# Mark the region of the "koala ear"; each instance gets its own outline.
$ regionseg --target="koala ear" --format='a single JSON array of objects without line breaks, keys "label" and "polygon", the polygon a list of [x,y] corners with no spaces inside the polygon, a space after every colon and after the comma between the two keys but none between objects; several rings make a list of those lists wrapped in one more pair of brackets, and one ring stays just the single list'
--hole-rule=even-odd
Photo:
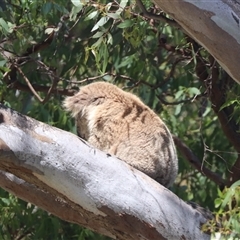
[{"label": "koala ear", "polygon": [[63,106],[66,111],[71,112],[71,114],[74,118],[75,117],[84,110],[85,107],[90,105],[97,106],[103,103],[105,99],[105,97],[101,95],[97,96],[93,96],[95,95],[89,91],[86,90],[88,89],[83,89],[78,92],[78,93],[71,97],[67,97],[63,102]]},{"label": "koala ear", "polygon": [[74,95],[75,96],[65,98],[65,100],[63,102],[63,106],[65,110],[71,112],[71,115],[74,117],[76,117],[83,109],[87,104],[88,100],[87,96],[85,96],[80,92]]}]

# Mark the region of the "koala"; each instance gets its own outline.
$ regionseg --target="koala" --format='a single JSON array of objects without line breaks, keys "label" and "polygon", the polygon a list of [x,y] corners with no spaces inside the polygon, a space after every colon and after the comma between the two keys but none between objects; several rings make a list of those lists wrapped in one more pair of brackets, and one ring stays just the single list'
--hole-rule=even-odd
[{"label": "koala", "polygon": [[104,82],[96,82],[82,87],[78,93],[71,97],[67,97],[63,103],[64,108],[72,114],[76,121],[77,132],[79,136],[88,142],[92,146],[108,153],[116,156],[130,165],[146,174],[158,182],[166,187],[171,186],[177,176],[178,168],[178,160],[174,143],[171,135],[168,129],[161,119],[147,106],[136,96],[128,92],[124,91],[112,84]]}]

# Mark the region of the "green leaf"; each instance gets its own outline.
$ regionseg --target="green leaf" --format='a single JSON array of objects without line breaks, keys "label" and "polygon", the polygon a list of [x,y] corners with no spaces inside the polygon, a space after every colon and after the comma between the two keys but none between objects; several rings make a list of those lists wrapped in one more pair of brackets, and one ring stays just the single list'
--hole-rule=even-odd
[{"label": "green leaf", "polygon": [[86,17],[84,21],[90,20],[94,18],[98,15],[99,11],[94,11],[92,12]]},{"label": "green leaf", "polygon": [[97,38],[101,37],[104,33],[105,32],[99,31],[95,33],[92,37],[93,38]]},{"label": "green leaf", "polygon": [[107,37],[108,37],[107,44],[111,44],[112,46],[113,42],[113,38],[111,34],[109,33],[108,32]]},{"label": "green leaf", "polygon": [[113,2],[108,3],[105,7],[105,11],[108,12],[112,6]]},{"label": "green leaf", "polygon": [[81,6],[79,5],[85,5],[90,1],[88,0],[71,0],[71,2],[72,2],[74,6],[79,7]]},{"label": "green leaf", "polygon": [[103,60],[102,67],[102,72],[104,73],[106,70],[108,64],[109,56],[108,49],[106,44],[103,44],[102,51],[101,55],[102,55]]},{"label": "green leaf", "polygon": [[83,6],[84,5],[79,5],[81,6],[73,6],[71,11],[70,14],[70,19],[71,21],[75,21],[77,17],[77,14],[82,10]]},{"label": "green leaf", "polygon": [[42,12],[45,16],[46,15],[52,10],[52,6],[53,6],[51,2],[46,2],[48,3],[43,4],[42,8]]},{"label": "green leaf", "polygon": [[178,104],[176,107],[174,115],[178,115],[181,111],[182,107],[182,104]]},{"label": "green leaf", "polygon": [[128,2],[127,0],[123,0],[120,2],[119,9],[116,11],[114,12],[119,15],[120,15],[124,10]]},{"label": "green leaf", "polygon": [[224,103],[221,107],[219,111],[220,111],[225,108],[236,103],[238,103],[238,100],[234,99],[235,100],[231,100]]},{"label": "green leaf", "polygon": [[91,32],[95,31],[96,30],[101,26],[102,26],[107,23],[107,22],[109,19],[109,17],[107,16],[105,16],[101,18],[95,25],[92,29]]},{"label": "green leaf", "polygon": [[120,15],[116,13],[107,13],[107,17],[108,16],[111,18],[115,19],[119,19],[120,17]]},{"label": "green leaf", "polygon": [[0,18],[0,25],[3,30],[7,33],[9,33],[9,27],[6,21],[2,18]]},{"label": "green leaf", "polygon": [[222,203],[222,206],[223,208],[231,201],[232,197],[233,196],[235,191],[233,190],[235,189],[229,188]]},{"label": "green leaf", "polygon": [[134,22],[132,20],[128,19],[118,25],[117,27],[120,28],[125,28],[133,26]]},{"label": "green leaf", "polygon": [[120,3],[120,8],[125,8],[128,2],[128,0],[122,0]]},{"label": "green leaf", "polygon": [[221,205],[222,201],[220,198],[216,198],[218,199],[215,199],[214,203],[215,207],[216,208],[217,208]]},{"label": "green leaf", "polygon": [[188,91],[190,94],[191,95],[195,96],[193,95],[199,95],[201,93],[199,89],[195,87],[190,87],[192,88],[188,88]]},{"label": "green leaf", "polygon": [[55,28],[46,28],[44,32],[46,33],[44,34],[48,34],[48,35],[52,33],[54,30],[55,32]]},{"label": "green leaf", "polygon": [[103,41],[103,37],[101,37],[96,41],[98,42],[95,42],[92,46],[92,48],[95,48],[99,46]]},{"label": "green leaf", "polygon": [[81,9],[84,4],[79,0],[71,0],[71,2],[72,2],[74,6],[79,7],[81,7]]},{"label": "green leaf", "polygon": [[5,60],[0,60],[0,67],[6,66],[4,65],[9,61]]},{"label": "green leaf", "polygon": [[179,99],[181,95],[182,96],[184,92],[184,90],[178,90],[180,91],[176,92],[175,97],[175,99]]},{"label": "green leaf", "polygon": [[6,198],[1,198],[2,202],[6,204],[8,207],[10,204],[10,200]]},{"label": "green leaf", "polygon": [[240,186],[240,180],[237,181],[231,185],[231,188],[237,188],[235,187]]}]

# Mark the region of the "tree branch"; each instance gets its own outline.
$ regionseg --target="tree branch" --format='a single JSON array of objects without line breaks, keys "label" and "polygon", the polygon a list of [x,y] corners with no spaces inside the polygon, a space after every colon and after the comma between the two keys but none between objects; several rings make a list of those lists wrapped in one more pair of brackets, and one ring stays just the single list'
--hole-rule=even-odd
[{"label": "tree branch", "polygon": [[181,141],[178,137],[174,136],[173,135],[174,142],[178,149],[185,158],[190,164],[200,172],[205,175],[214,182],[221,188],[225,186],[225,180],[224,180],[218,175],[210,170],[204,166],[201,162],[188,147],[188,146]]},{"label": "tree branch", "polygon": [[159,15],[153,14],[147,11],[144,5],[141,0],[136,0],[136,2],[138,6],[142,12],[145,17],[150,19],[159,20],[157,21],[162,21],[170,25],[171,26],[178,28],[180,28],[180,26],[177,22],[162,15]]},{"label": "tree branch", "polygon": [[60,218],[70,222],[75,223],[86,226],[86,222],[77,221],[82,218],[79,217],[79,212],[72,208],[70,204],[69,204],[61,198],[53,195],[46,191],[44,191],[38,188],[33,184],[30,184],[23,180],[10,173],[5,172],[0,170],[0,186],[5,190],[15,195],[25,201],[30,202]]},{"label": "tree branch", "polygon": [[187,32],[189,36],[197,41],[208,50],[228,73],[236,82],[240,83],[239,61],[240,51],[240,35],[239,26],[240,12],[236,1],[225,1],[227,0],[209,1],[202,0],[194,1],[189,1],[179,0],[175,1],[155,0],[153,2],[161,9],[168,14]]},{"label": "tree branch", "polygon": [[221,80],[225,82],[225,84],[220,85],[219,82],[219,71],[214,59],[210,56],[210,61],[212,68],[211,89],[210,94],[210,98],[212,103],[212,107],[214,111],[217,115],[220,122],[223,130],[225,134],[238,153],[240,154],[240,133],[239,135],[240,126],[236,122],[231,116],[233,110],[229,107],[223,108],[225,109],[221,109],[226,100],[227,91],[231,84],[231,80],[223,79]]},{"label": "tree branch", "polygon": [[[212,108],[215,113],[216,114],[221,125],[222,130],[229,141],[234,147],[238,154],[240,154],[240,136],[239,131],[240,127],[232,117],[231,118],[232,112],[232,108],[228,107],[221,109],[226,100],[225,98],[230,82],[225,79],[220,80],[225,83],[221,86],[220,84],[218,68],[213,57],[210,57],[211,71],[211,77],[208,76],[208,72],[204,63],[197,57],[196,73],[201,81],[205,83],[210,100],[212,104]],[[231,169],[228,183],[229,187],[234,181],[240,180],[240,157],[238,157],[235,163]]]},{"label": "tree branch", "polygon": [[[96,231],[102,234],[118,239],[178,239],[182,238],[189,239],[209,239],[209,235],[200,232],[201,225],[207,221],[203,215],[181,200],[171,192],[144,174],[134,169],[122,161],[87,145],[84,141],[70,133],[54,128],[1,106],[0,113],[0,169],[14,175],[30,184],[26,188],[32,185],[49,194],[46,198],[55,202],[55,197],[62,199],[77,213],[71,218],[58,214],[66,220],[71,220]],[[40,204],[26,193],[26,200],[32,200],[34,204]],[[65,202],[62,206],[58,205],[61,211],[65,211]],[[4,185],[0,180],[0,186]],[[29,194],[35,194],[30,190]],[[48,208],[42,205],[46,210]]]},{"label": "tree branch", "polygon": [[[74,95],[75,92],[76,94],[76,90],[72,89],[55,88],[51,90],[52,95],[53,94],[57,94],[65,96],[70,96]],[[16,89],[27,92],[31,92],[30,88],[26,85],[21,83],[22,82],[16,81],[18,82],[15,82],[8,87],[15,89]],[[42,86],[37,84],[31,84],[33,88],[37,91],[45,93],[48,93],[50,88],[51,87],[46,86]]]},{"label": "tree branch", "polygon": [[35,97],[41,102],[45,101],[38,95],[38,94],[32,86],[30,82],[23,72],[22,71],[17,65],[18,64],[14,64],[14,66],[23,78],[27,84],[27,85]]}]

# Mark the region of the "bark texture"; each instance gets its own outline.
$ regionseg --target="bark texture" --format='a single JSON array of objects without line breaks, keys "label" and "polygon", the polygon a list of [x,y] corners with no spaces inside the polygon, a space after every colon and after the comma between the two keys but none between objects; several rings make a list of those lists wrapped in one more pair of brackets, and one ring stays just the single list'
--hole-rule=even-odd
[{"label": "bark texture", "polygon": [[1,106],[0,111],[0,183],[1,187],[65,220],[79,224],[100,233],[116,239],[207,239],[210,237],[200,231],[200,227],[206,220],[202,215],[171,192],[144,174],[132,168],[120,160],[93,148],[73,134],[54,128]]},{"label": "bark texture", "polygon": [[175,1],[157,0],[153,0],[161,9],[167,13],[183,27],[187,33],[210,52],[234,80],[240,83],[240,74],[239,70],[240,50],[240,2],[233,0],[224,0],[210,1],[200,0],[196,1],[192,0],[179,0]]}]

